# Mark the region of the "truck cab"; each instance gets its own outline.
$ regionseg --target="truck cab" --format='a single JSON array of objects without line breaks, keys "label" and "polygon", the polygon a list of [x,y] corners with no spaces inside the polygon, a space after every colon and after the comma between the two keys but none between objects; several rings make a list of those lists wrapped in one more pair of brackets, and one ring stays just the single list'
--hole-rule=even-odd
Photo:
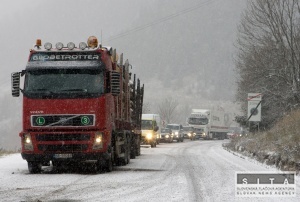
[{"label": "truck cab", "polygon": [[[123,65],[123,55],[121,55],[119,64],[117,57],[116,50],[109,47],[102,47],[95,36],[90,36],[87,43],[81,42],[77,47],[72,41],[65,46],[60,42],[56,43],[55,49],[50,42],[45,43],[43,48],[39,38],[34,48],[30,50],[29,58],[25,70],[12,73],[12,96],[17,97],[23,92],[23,127],[20,135],[22,148],[21,155],[28,163],[29,173],[36,173],[41,172],[41,166],[49,166],[51,161],[55,168],[63,164],[75,164],[88,163],[88,167],[96,167],[97,171],[104,169],[111,172],[113,165],[127,164],[130,159],[140,154],[140,125],[143,94],[143,87],[141,88],[138,80],[137,84],[130,84],[131,79],[129,71],[129,63],[127,59]],[[23,90],[20,87],[20,76],[24,76]]]},{"label": "truck cab", "polygon": [[142,144],[147,144],[151,146],[152,147],[156,147],[160,137],[160,135],[158,132],[160,128],[159,127],[157,121],[154,116],[147,116],[143,114],[142,117],[141,127],[142,133]]},{"label": "truck cab", "polygon": [[227,136],[230,120],[228,113],[225,113],[225,111],[219,107],[217,110],[203,109],[192,109],[192,113],[190,115],[188,119],[188,124],[196,129],[198,131],[196,132],[201,138],[208,139],[219,139],[221,140],[226,138]]}]

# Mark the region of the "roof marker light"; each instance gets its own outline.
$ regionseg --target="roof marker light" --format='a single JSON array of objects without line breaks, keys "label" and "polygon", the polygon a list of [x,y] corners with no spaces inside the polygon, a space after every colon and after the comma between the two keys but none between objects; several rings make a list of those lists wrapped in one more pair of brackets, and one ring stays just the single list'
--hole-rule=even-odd
[{"label": "roof marker light", "polygon": [[81,42],[79,43],[79,47],[81,50],[85,50],[83,49],[87,48],[87,44],[84,42]]},{"label": "roof marker light", "polygon": [[59,42],[57,44],[56,42],[56,47],[59,51],[60,50],[63,48],[63,43]]},{"label": "roof marker light", "polygon": [[52,46],[52,44],[48,42],[47,42],[44,44],[44,48],[47,50],[51,50]]},{"label": "roof marker light", "polygon": [[73,50],[75,48],[75,44],[73,42],[69,42],[67,45],[67,46],[69,50]]},{"label": "roof marker light", "polygon": [[96,37],[94,36],[90,36],[88,39],[87,43],[90,48],[96,48],[98,45],[98,41]]},{"label": "roof marker light", "polygon": [[41,39],[37,39],[36,41],[36,45],[37,47],[42,46]]}]

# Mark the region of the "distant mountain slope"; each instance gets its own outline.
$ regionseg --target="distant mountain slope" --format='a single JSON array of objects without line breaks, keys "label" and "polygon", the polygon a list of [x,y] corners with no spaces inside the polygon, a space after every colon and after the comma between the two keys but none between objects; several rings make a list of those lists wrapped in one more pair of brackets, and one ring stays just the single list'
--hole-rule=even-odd
[{"label": "distant mountain slope", "polygon": [[[188,95],[193,94],[207,100],[233,100],[235,89],[235,76],[233,71],[234,67],[233,59],[234,55],[234,45],[236,34],[236,27],[239,21],[241,13],[245,5],[244,1],[237,0],[229,1],[199,1],[191,0],[187,1],[175,0],[170,3],[170,1],[157,1],[146,4],[139,14],[139,19],[133,23],[136,28],[141,28],[141,30],[137,30],[110,42],[117,47],[121,48],[125,55],[131,62],[146,86],[146,97],[150,99],[156,95],[176,94],[183,98]],[[154,85],[160,85],[155,88]],[[158,87],[161,91],[157,91]]]}]

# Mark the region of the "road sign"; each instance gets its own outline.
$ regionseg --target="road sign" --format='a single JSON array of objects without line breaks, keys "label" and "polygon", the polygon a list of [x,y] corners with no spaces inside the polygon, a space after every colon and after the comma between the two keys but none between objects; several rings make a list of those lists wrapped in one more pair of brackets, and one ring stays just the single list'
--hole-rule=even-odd
[{"label": "road sign", "polygon": [[248,103],[248,121],[252,121],[259,122],[261,121],[261,104],[262,94],[260,93],[248,93],[248,99],[247,97]]}]

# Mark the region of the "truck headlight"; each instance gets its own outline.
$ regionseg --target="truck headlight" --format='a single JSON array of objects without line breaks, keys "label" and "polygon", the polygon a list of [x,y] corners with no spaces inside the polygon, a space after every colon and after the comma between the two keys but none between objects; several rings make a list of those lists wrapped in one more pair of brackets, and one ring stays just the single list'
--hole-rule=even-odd
[{"label": "truck headlight", "polygon": [[31,138],[31,135],[29,134],[24,134],[24,149],[26,150],[33,151],[33,146]]},{"label": "truck headlight", "polygon": [[94,150],[98,149],[102,149],[103,145],[103,141],[102,137],[103,139],[103,134],[101,132],[97,132],[96,131],[95,136],[93,147]]},{"label": "truck headlight", "polygon": [[191,135],[191,133],[188,133],[189,138]]},{"label": "truck headlight", "polygon": [[178,135],[178,131],[177,132],[176,130],[175,135]]},{"label": "truck headlight", "polygon": [[152,134],[150,133],[149,132],[146,136],[147,139],[152,139]]},{"label": "truck headlight", "polygon": [[169,135],[164,136],[167,138],[169,138]]}]

